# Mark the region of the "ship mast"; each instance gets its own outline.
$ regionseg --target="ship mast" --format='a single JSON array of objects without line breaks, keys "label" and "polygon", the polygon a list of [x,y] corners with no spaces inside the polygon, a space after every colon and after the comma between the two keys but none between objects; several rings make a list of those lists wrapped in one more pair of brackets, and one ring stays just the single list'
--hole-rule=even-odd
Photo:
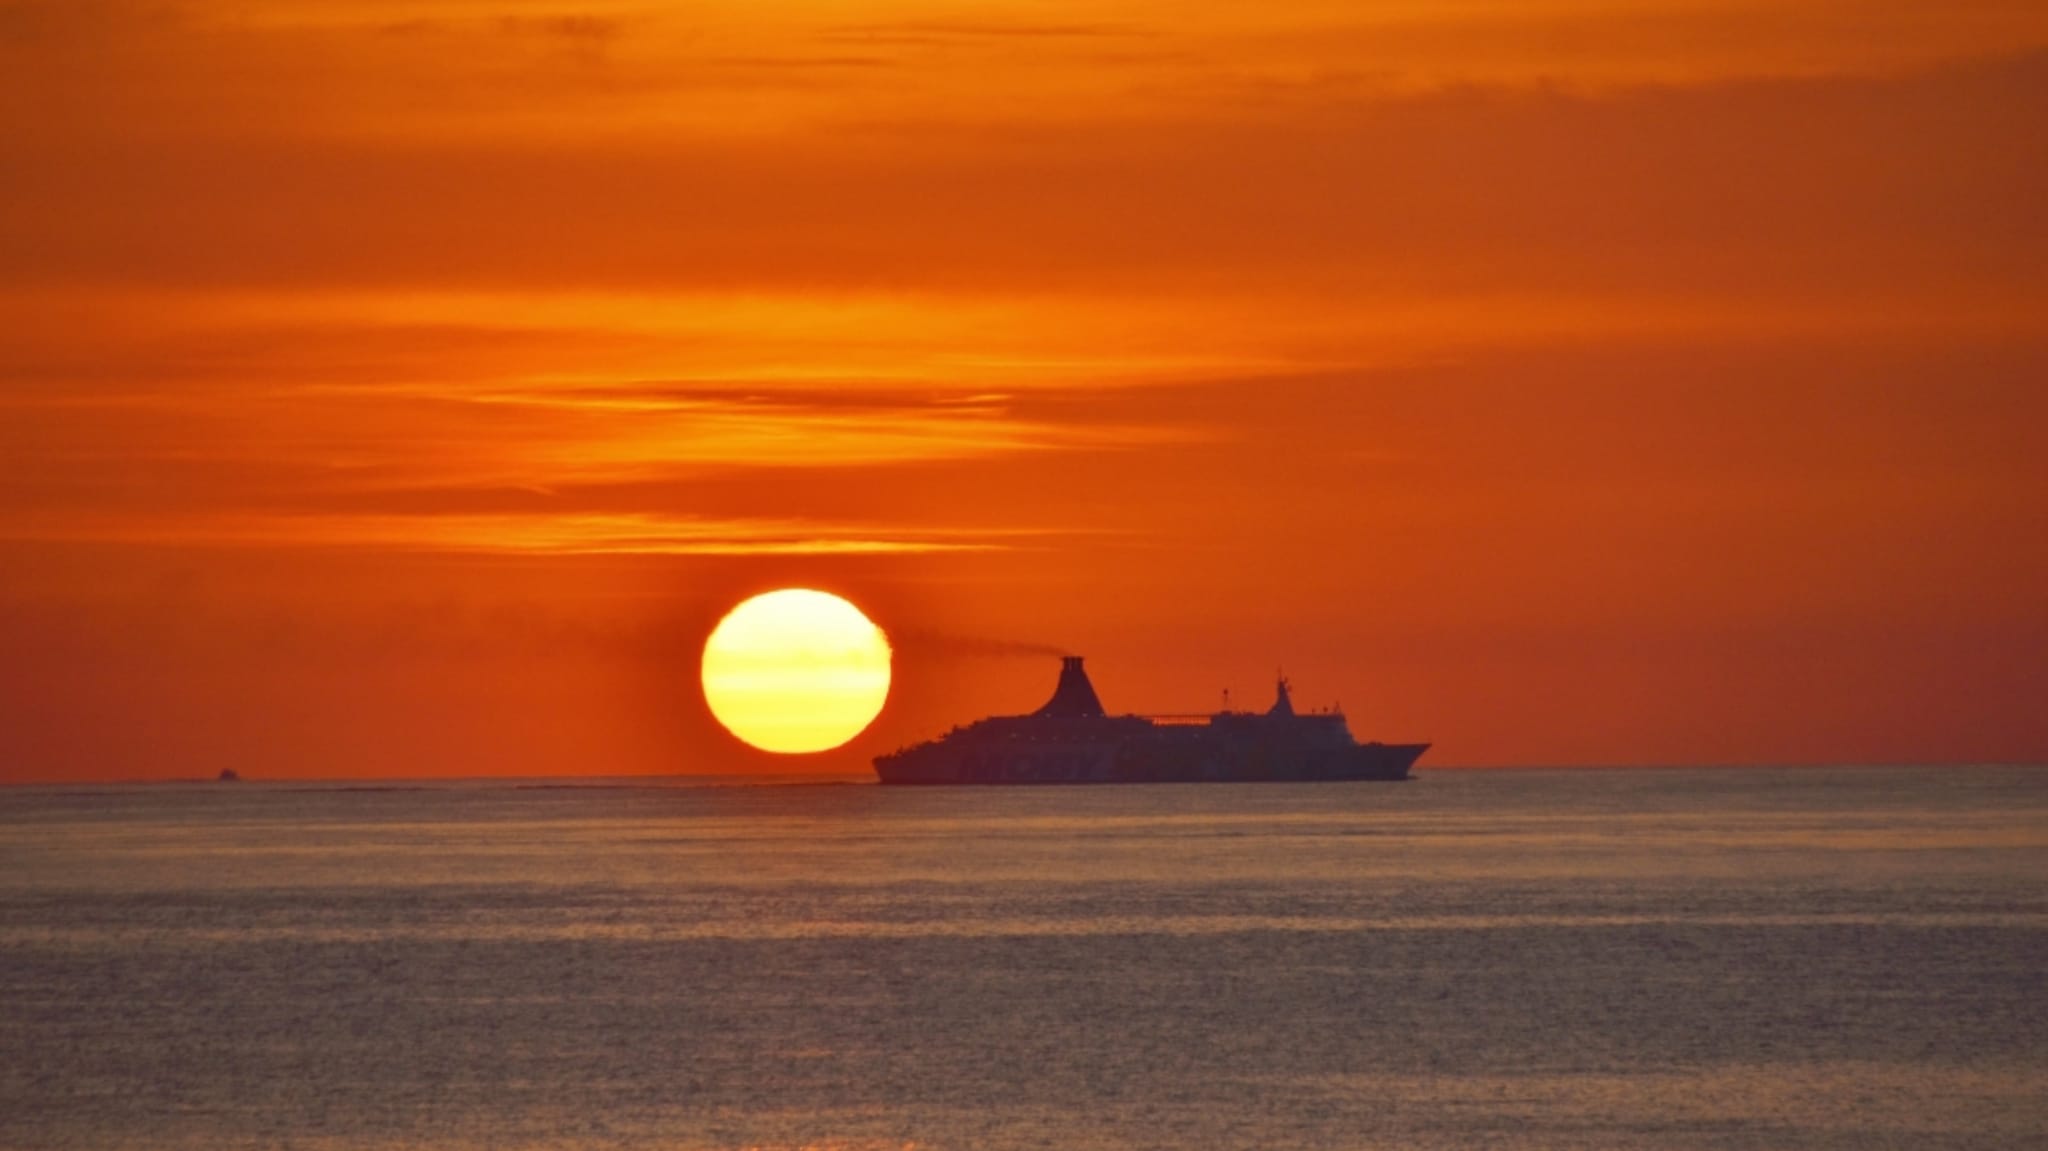
[{"label": "ship mast", "polygon": [[1296,714],[1292,705],[1289,680],[1282,673],[1277,678],[1277,692],[1276,701],[1267,714],[1273,717],[1292,717]]}]

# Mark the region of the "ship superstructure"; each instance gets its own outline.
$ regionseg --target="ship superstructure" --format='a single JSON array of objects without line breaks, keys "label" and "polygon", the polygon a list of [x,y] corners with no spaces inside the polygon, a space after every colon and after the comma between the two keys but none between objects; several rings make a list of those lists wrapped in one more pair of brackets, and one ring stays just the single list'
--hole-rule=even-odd
[{"label": "ship superstructure", "polygon": [[1202,715],[1111,715],[1106,712],[1079,657],[1065,657],[1053,697],[1029,715],[989,717],[955,729],[941,737],[878,757],[874,762],[881,781],[888,784],[1003,784],[1403,780],[1429,744],[1357,743],[1340,711],[1296,713],[1286,678],[1279,679],[1275,704],[1262,714],[1226,710]]}]

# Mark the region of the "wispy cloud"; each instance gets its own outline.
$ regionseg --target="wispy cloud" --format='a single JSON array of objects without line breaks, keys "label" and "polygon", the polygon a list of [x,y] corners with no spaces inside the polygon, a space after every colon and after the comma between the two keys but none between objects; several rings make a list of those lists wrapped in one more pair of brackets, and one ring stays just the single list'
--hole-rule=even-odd
[{"label": "wispy cloud", "polygon": [[236,513],[139,516],[74,515],[0,522],[0,538],[14,541],[115,543],[195,549],[337,549],[469,554],[735,556],[758,555],[865,555],[1004,550],[1040,533],[994,529],[910,529],[878,523],[823,522],[794,519],[724,519],[632,513],[371,515],[367,514],[258,514]]},{"label": "wispy cloud", "polygon": [[735,392],[663,383],[633,386],[456,388],[416,387],[198,391],[112,397],[76,393],[15,401],[0,440],[0,537],[249,546],[400,547],[574,553],[746,554],[944,551],[1006,547],[1016,532],[935,527],[897,506],[836,510],[830,520],[702,515],[703,483],[730,484],[747,475],[788,501],[805,489],[830,489],[832,474],[1039,453],[1097,451],[1162,441],[1170,426],[1104,423],[1079,410],[1023,412],[1007,396],[913,394],[835,389]]},{"label": "wispy cloud", "polygon": [[1090,22],[1050,23],[1025,23],[989,20],[981,21],[908,21],[842,25],[822,31],[821,39],[876,44],[929,46],[994,41],[1061,42],[1147,38],[1158,35],[1155,29],[1136,23]]}]

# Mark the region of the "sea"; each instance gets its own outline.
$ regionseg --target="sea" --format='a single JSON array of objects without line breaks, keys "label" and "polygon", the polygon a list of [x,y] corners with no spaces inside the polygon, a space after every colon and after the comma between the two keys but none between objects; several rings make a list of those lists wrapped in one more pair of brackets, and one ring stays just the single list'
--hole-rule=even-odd
[{"label": "sea", "polygon": [[520,781],[358,785],[251,782],[0,788],[0,1146],[9,1149],[815,1149],[1210,1148],[1903,1149],[2048,1147],[2048,769],[1425,770],[1411,783],[893,789],[862,782]]}]

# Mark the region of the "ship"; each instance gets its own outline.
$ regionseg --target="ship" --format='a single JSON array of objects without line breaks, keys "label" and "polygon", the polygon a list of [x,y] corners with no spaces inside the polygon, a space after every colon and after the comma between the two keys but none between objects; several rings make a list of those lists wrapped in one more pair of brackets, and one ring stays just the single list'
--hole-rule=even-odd
[{"label": "ship", "polygon": [[1066,656],[1052,699],[1032,714],[987,717],[938,737],[875,758],[874,767],[882,783],[900,785],[1395,781],[1408,779],[1413,766],[1430,744],[1357,743],[1341,710],[1296,713],[1286,677],[1279,677],[1276,702],[1265,712],[1222,711],[1196,715],[1110,715],[1105,711],[1080,657]]}]

